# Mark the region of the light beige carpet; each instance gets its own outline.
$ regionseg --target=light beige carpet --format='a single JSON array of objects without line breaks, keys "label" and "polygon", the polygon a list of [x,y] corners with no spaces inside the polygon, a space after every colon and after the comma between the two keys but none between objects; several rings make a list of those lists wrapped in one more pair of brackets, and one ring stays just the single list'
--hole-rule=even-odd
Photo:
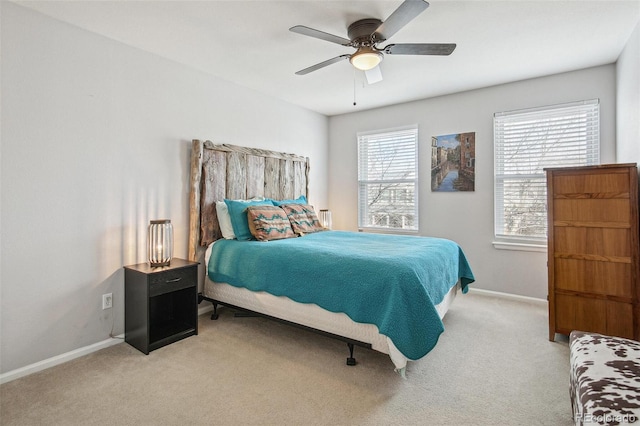
[{"label": "light beige carpet", "polygon": [[424,358],[408,365],[406,380],[395,373],[387,355],[356,347],[357,367],[344,365],[348,351],[345,343],[260,318],[233,318],[230,310],[222,309],[219,321],[210,321],[207,314],[200,317],[199,334],[155,351],[148,356],[123,343],[0,386],[0,424],[5,425],[259,425],[315,424],[322,425],[572,425],[568,386],[569,351],[566,341],[552,343],[547,340],[547,312],[544,304],[518,301],[479,294],[458,295],[444,321],[446,329],[435,349]]}]

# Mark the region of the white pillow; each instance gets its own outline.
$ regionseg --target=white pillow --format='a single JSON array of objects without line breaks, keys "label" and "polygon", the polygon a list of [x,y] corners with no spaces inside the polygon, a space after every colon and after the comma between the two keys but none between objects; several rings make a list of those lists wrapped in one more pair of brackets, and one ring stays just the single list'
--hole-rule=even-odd
[{"label": "white pillow", "polygon": [[216,208],[220,229],[224,239],[235,239],[235,236],[232,225],[231,220],[226,203],[224,201],[216,202]]},{"label": "white pillow", "polygon": [[[229,213],[227,204],[223,201],[216,202],[216,208],[220,229],[224,239],[235,239],[236,237],[232,225],[231,218]],[[239,201],[262,201],[266,199],[263,197],[255,197],[249,200],[236,200]]]}]

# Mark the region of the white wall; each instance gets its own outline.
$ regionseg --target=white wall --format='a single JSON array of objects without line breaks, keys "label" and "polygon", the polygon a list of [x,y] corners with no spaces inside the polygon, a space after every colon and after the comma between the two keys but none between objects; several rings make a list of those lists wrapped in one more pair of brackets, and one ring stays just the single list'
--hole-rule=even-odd
[{"label": "white wall", "polygon": [[[1,286],[1,314],[0,369],[3,373],[107,339],[111,331],[116,335],[124,332],[123,265],[145,261],[146,227],[150,219],[171,218],[175,231],[175,256],[187,257],[189,156],[191,139],[195,138],[295,153],[311,157],[310,201],[326,206],[328,118],[262,95],[172,62],[52,19],[12,3],[1,2],[1,108],[2,114],[0,282]],[[114,309],[102,311],[101,294],[110,292],[114,295]]]},{"label": "white wall", "polygon": [[[420,235],[449,238],[459,243],[467,255],[476,277],[474,287],[546,299],[547,291],[546,253],[498,250],[493,248],[493,113],[498,112],[594,98],[599,98],[601,105],[601,159],[603,163],[615,162],[615,65],[608,65],[590,69],[503,85],[361,112],[331,117],[329,123],[329,206],[332,210],[335,229],[357,230],[357,132],[397,127],[418,123],[419,129],[420,151],[419,155],[420,181],[419,204]],[[446,193],[433,193],[430,188],[430,145],[432,136],[451,134],[462,132],[476,132],[476,192]]]},{"label": "white wall", "polygon": [[640,24],[639,22],[617,61],[617,158],[619,162],[633,162],[640,163]]}]

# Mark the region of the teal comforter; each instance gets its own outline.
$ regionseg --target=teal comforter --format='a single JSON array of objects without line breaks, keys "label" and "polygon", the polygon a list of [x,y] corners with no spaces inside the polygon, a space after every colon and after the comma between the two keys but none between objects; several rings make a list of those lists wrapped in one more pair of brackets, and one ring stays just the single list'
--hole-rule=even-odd
[{"label": "teal comforter", "polygon": [[219,240],[213,246],[208,266],[209,278],[215,282],[222,282],[256,291],[264,291],[277,296],[284,296],[301,303],[314,303],[329,311],[346,313],[355,322],[376,324],[381,333],[389,337],[400,351],[409,359],[419,359],[433,348],[444,328],[434,305],[439,304],[453,285],[460,280],[464,294],[474,277],[463,251],[456,243],[447,239],[333,231],[325,231],[294,238],[265,242],[253,241]]}]

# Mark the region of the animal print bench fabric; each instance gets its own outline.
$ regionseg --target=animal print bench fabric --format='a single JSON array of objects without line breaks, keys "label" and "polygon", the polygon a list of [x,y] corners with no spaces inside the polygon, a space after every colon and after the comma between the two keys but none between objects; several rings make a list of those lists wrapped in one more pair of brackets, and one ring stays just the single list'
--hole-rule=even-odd
[{"label": "animal print bench fabric", "polygon": [[594,424],[609,425],[640,424],[640,343],[634,340],[578,331],[573,331],[570,336],[570,393],[575,425]]}]

